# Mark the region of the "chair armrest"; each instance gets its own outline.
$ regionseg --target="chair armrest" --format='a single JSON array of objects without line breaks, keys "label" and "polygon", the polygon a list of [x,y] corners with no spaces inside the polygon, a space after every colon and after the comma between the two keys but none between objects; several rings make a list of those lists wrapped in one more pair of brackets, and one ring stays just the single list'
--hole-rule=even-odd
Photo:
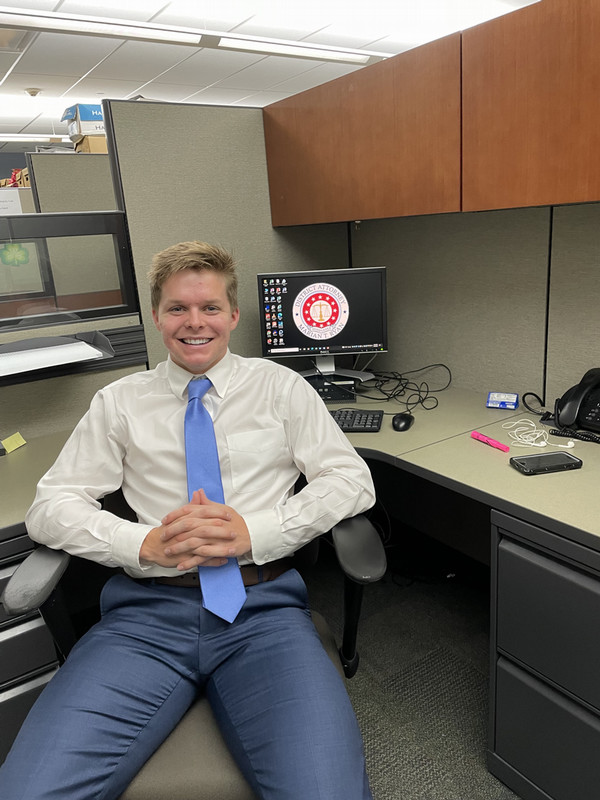
[{"label": "chair armrest", "polygon": [[70,557],[66,552],[54,550],[41,545],[33,551],[19,566],[10,578],[0,599],[7,613],[12,614],[23,614],[39,608],[48,598],[57,585],[68,565]]},{"label": "chair armrest", "polygon": [[343,520],[332,529],[332,538],[339,564],[345,575],[357,583],[364,584],[374,582],[382,578],[386,571],[387,563],[385,552],[380,536],[370,521],[363,514]]}]

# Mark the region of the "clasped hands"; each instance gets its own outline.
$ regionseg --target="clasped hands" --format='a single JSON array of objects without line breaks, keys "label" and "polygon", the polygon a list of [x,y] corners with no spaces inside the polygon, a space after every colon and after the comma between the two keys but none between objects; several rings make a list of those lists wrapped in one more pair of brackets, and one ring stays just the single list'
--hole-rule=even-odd
[{"label": "clasped hands", "polygon": [[231,507],[210,501],[202,489],[195,492],[188,504],[166,515],[161,522],[161,526],[152,529],[143,541],[139,555],[141,561],[186,571],[198,566],[219,566],[225,563],[228,558],[241,556],[250,551],[251,545],[249,533],[243,517]]}]

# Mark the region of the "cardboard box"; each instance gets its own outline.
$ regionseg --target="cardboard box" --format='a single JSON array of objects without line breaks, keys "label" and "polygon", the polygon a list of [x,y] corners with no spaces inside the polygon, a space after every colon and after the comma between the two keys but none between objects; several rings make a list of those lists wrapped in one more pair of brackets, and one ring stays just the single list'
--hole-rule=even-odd
[{"label": "cardboard box", "polygon": [[105,136],[93,135],[95,136],[85,136],[75,143],[75,151],[79,153],[107,153],[107,141]]},{"label": "cardboard box", "polygon": [[30,187],[30,180],[27,166],[26,168],[21,169],[17,176],[17,182],[18,186],[23,187]]},{"label": "cardboard box", "polygon": [[105,129],[101,105],[83,104],[76,104],[66,109],[63,114],[61,121],[68,121],[68,134],[73,142],[78,142],[83,136],[96,135],[105,135]]}]

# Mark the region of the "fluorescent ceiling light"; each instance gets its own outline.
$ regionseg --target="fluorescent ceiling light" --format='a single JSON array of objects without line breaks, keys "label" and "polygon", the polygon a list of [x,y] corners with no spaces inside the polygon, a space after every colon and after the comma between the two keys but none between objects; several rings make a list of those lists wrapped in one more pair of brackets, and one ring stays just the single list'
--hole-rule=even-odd
[{"label": "fluorescent ceiling light", "polygon": [[366,65],[371,59],[380,60],[389,57],[389,54],[367,52],[369,51],[355,51],[339,48],[329,48],[295,42],[291,42],[280,40],[270,40],[258,37],[254,39],[243,37],[234,38],[230,35],[223,35],[218,42],[218,49],[241,50],[272,55],[278,55],[303,58],[310,58],[322,60],[329,60]]},{"label": "fluorescent ceiling light", "polygon": [[191,32],[184,29],[156,27],[145,23],[125,24],[121,21],[105,18],[76,15],[64,15],[30,9],[20,9],[16,11],[8,7],[0,6],[0,28],[20,29],[107,37],[193,45],[199,45],[199,33]]},{"label": "fluorescent ceiling light", "polygon": [[116,19],[78,15],[67,15],[30,9],[18,9],[0,6],[0,28],[54,32],[105,37],[129,40],[146,41],[213,48],[229,49],[260,53],[356,64],[368,64],[388,58],[390,54],[361,50],[355,50],[308,43],[232,34],[199,29],[170,26],[159,26],[148,23],[129,22],[125,23]]},{"label": "fluorescent ceiling light", "polygon": [[61,142],[72,143],[69,137],[52,134],[37,134],[33,135],[21,134],[6,134],[0,133],[0,141],[7,142],[57,142],[55,143]]}]

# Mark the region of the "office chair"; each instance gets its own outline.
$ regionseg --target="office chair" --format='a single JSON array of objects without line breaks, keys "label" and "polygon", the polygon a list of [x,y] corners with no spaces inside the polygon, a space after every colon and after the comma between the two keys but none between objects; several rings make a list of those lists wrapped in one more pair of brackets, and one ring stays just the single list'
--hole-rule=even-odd
[{"label": "office chair", "polygon": [[[222,739],[207,699],[201,696],[191,707],[173,731],[139,772],[122,796],[121,800],[215,800],[257,800]],[[61,586],[81,567],[91,569],[92,581],[87,577],[77,585],[85,595],[95,582],[93,592],[96,601],[101,584],[115,571],[40,545],[19,566],[8,583],[0,600],[9,614],[23,614],[39,609],[54,639],[59,661],[63,661],[81,633],[73,620],[90,599],[78,597],[75,612],[67,607],[66,593]],[[344,620],[342,644],[338,651],[333,635],[322,616],[313,612],[313,620],[326,650],[344,677],[351,678],[357,670],[359,657],[356,648],[357,631],[364,585],[379,580],[386,571],[386,558],[380,536],[365,516],[359,515],[339,523],[331,532],[331,538],[344,578]],[[120,491],[104,498],[104,508],[124,518],[136,519]],[[320,541],[316,539],[293,556],[299,570],[315,562]]]}]

